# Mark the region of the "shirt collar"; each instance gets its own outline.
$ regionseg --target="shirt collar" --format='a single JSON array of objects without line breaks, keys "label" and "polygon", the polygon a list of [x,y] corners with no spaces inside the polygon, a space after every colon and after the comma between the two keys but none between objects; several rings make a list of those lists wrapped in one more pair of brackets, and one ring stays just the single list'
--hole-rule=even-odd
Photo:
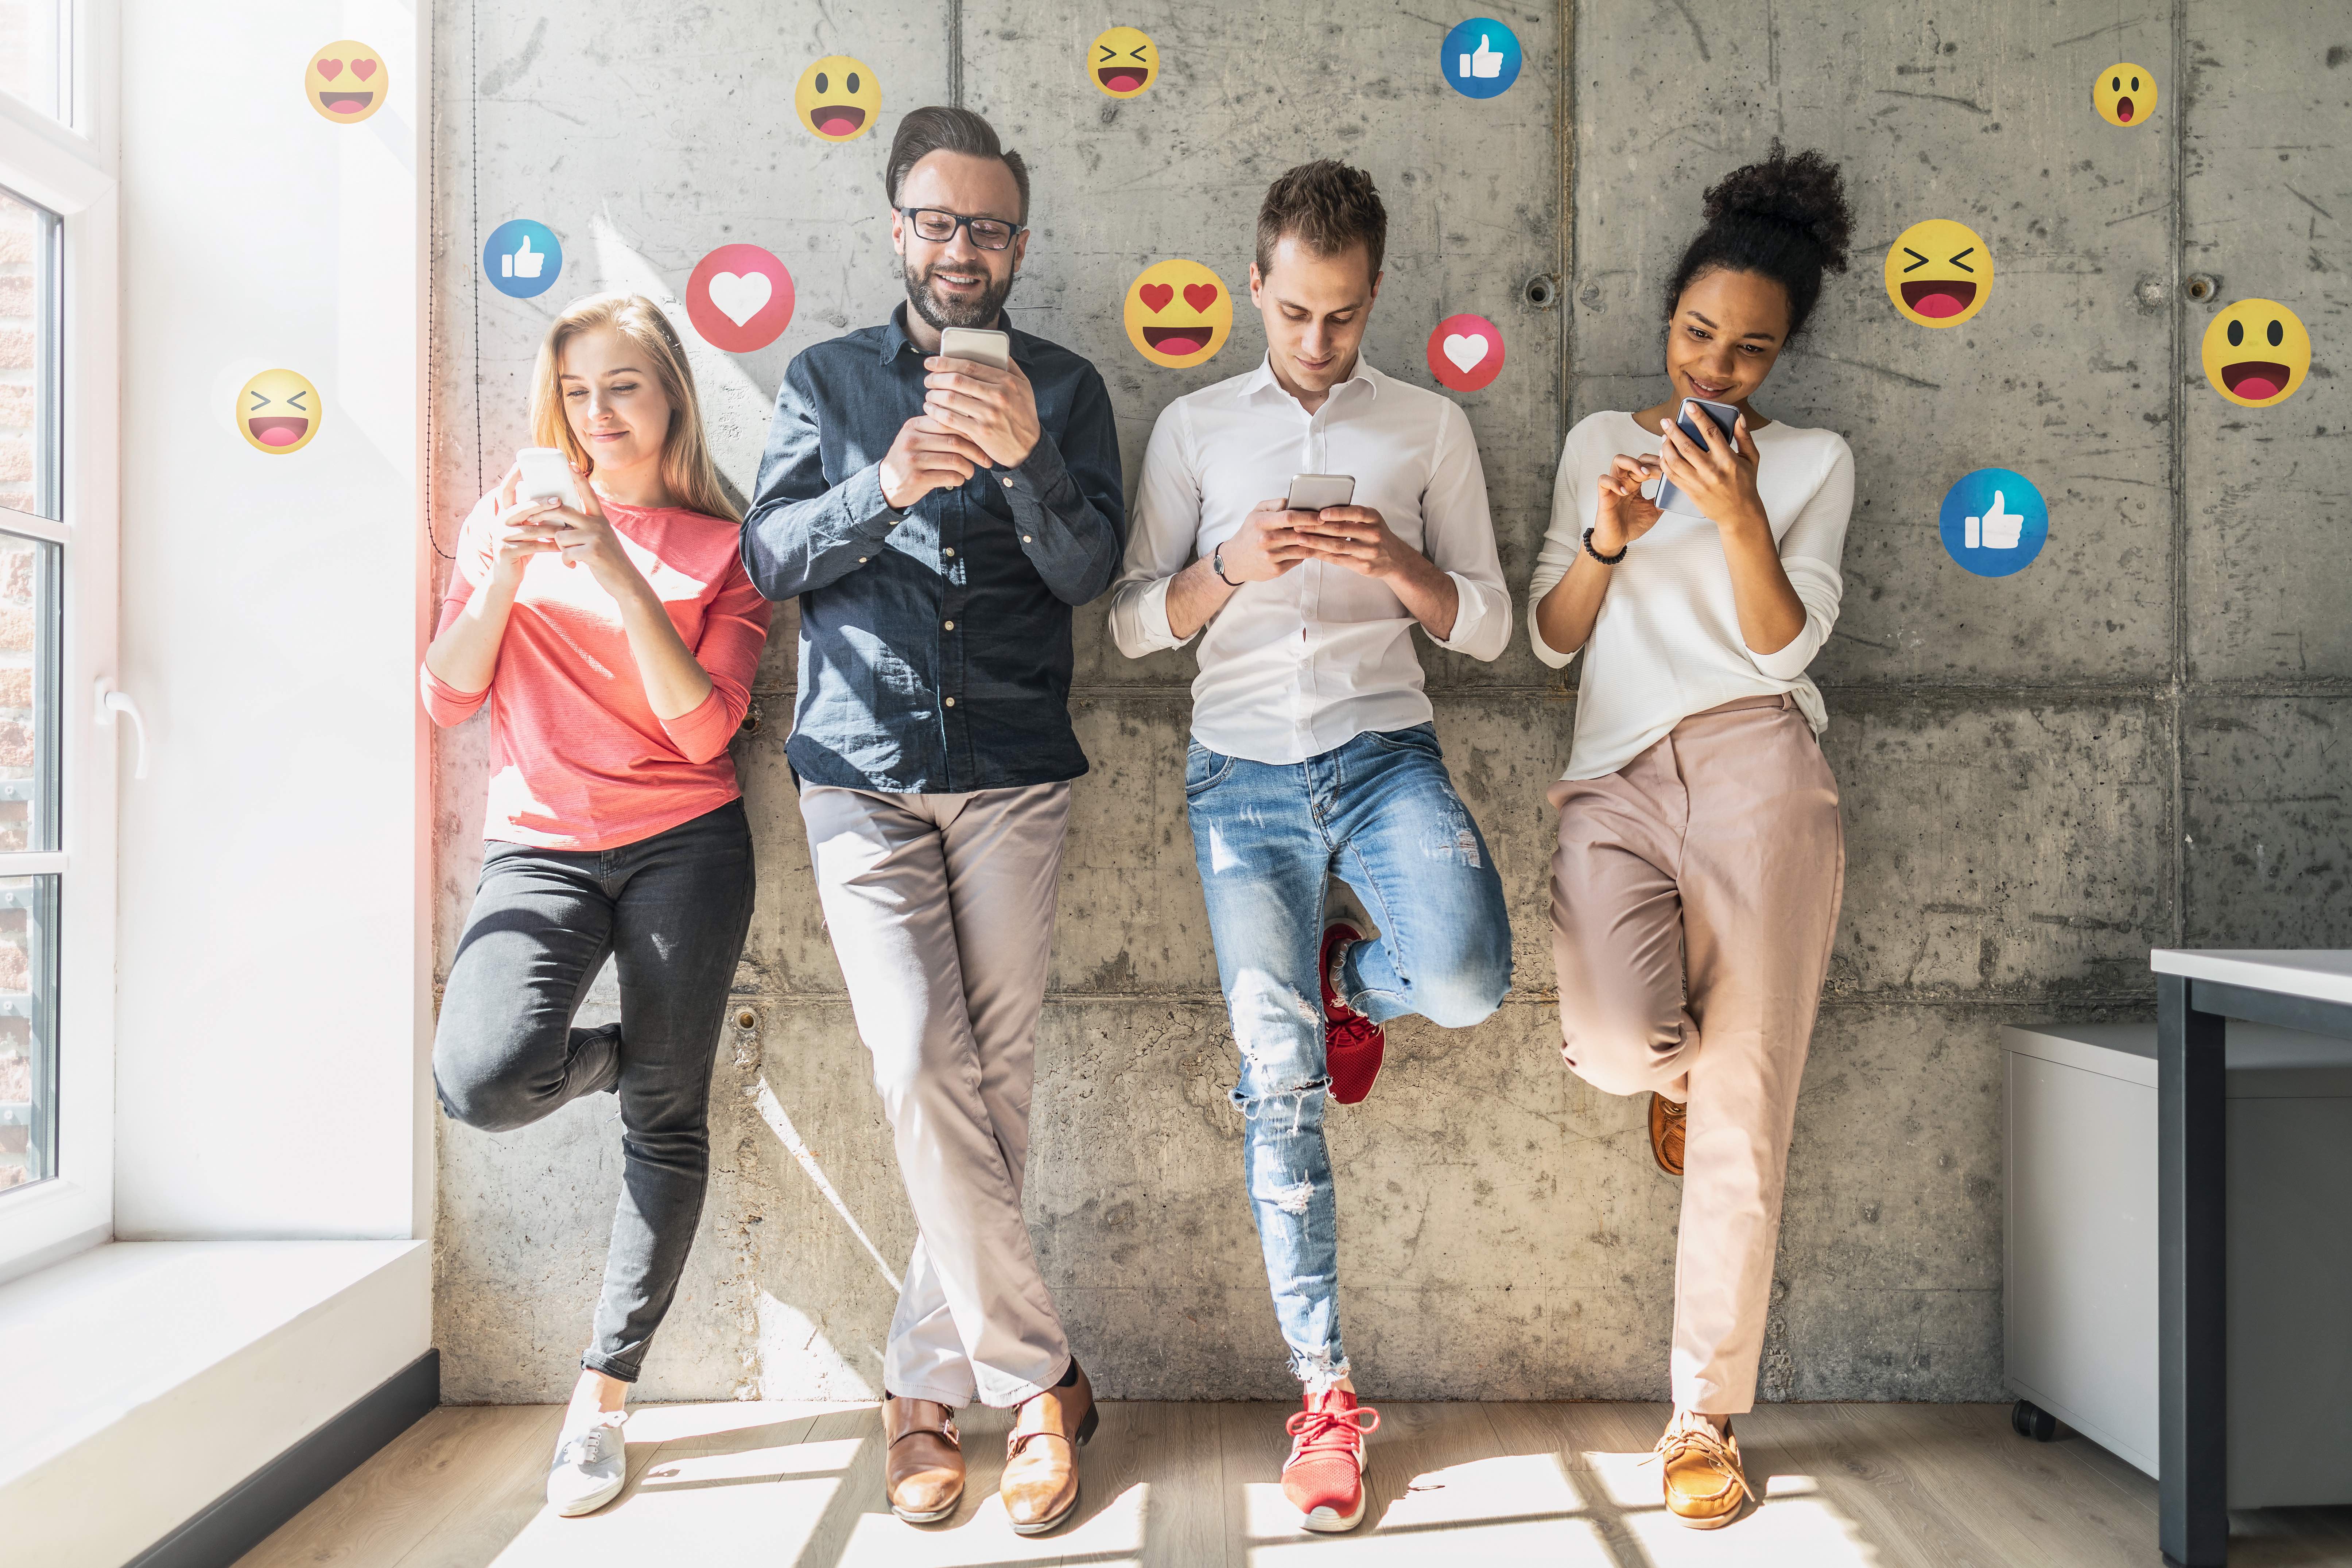
[{"label": "shirt collar", "polygon": [[[916,346],[905,328],[905,312],[912,307],[903,300],[891,312],[883,328],[879,358],[884,364],[893,362],[900,353]],[[996,329],[1006,331],[1013,339],[1016,358],[1020,352],[1020,334],[1013,326],[1007,315],[1001,311]]]},{"label": "shirt collar", "polygon": [[[1259,366],[1246,378],[1241,390],[1244,400],[1254,399],[1269,388],[1286,399],[1291,396],[1272,372],[1270,352],[1261,359]],[[1360,384],[1366,388],[1365,396],[1376,397],[1381,384],[1386,378],[1371,365],[1360,350],[1355,366],[1349,377],[1330,388],[1330,397],[1336,397],[1348,387]],[[1330,402],[1328,397],[1324,406],[1328,408]]]}]

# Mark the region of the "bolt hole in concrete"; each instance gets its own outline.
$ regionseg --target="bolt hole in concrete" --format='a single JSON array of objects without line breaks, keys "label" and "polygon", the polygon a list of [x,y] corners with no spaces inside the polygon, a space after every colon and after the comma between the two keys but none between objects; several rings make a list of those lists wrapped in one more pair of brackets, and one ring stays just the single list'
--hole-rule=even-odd
[{"label": "bolt hole in concrete", "polygon": [[2210,275],[2194,274],[2185,280],[2185,292],[2191,300],[2202,303],[2215,299],[2220,291],[2220,281]]},{"label": "bolt hole in concrete", "polygon": [[1559,294],[1557,280],[1549,275],[1539,275],[1528,280],[1525,287],[1525,297],[1529,305],[1539,310],[1550,309],[1557,301]]},{"label": "bolt hole in concrete", "polygon": [[758,1024],[758,1015],[749,1007],[739,1010],[735,1018],[736,1026],[740,1029],[748,1031],[755,1028]]}]

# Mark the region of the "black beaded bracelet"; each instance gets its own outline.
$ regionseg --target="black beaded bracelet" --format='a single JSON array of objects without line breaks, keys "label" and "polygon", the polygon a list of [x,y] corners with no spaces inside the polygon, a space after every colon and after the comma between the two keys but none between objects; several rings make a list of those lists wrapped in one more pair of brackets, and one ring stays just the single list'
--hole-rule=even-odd
[{"label": "black beaded bracelet", "polygon": [[1593,528],[1587,528],[1581,535],[1582,547],[1586,553],[1601,563],[1612,566],[1622,562],[1630,547],[1630,542],[1624,545],[1613,555],[1602,555],[1592,545]]}]

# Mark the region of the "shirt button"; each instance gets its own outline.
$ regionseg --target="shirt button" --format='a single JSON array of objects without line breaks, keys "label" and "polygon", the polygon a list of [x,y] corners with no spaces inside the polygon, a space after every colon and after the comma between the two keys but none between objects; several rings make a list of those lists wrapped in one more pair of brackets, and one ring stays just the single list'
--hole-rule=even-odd
[{"label": "shirt button", "polygon": [[1024,534],[1022,537],[1024,543],[1033,542],[1032,535]]},{"label": "shirt button", "polygon": [[954,707],[956,699],[950,697],[945,700],[945,706],[950,708]]},{"label": "shirt button", "polygon": [[944,629],[950,631],[954,630],[955,626],[955,623],[951,620],[948,620],[943,623]]},{"label": "shirt button", "polygon": [[858,557],[858,563],[866,563],[868,558],[865,557]]},{"label": "shirt button", "polygon": [[1003,483],[1005,488],[1013,488],[1013,479],[1009,477],[1003,479]]},{"label": "shirt button", "polygon": [[952,558],[957,553],[953,548],[946,548],[943,552],[944,557]]}]

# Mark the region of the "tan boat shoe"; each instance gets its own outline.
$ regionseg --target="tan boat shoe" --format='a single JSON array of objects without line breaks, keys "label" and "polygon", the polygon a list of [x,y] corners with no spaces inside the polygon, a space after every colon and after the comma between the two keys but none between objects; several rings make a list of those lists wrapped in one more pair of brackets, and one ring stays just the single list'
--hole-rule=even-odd
[{"label": "tan boat shoe", "polygon": [[1654,1155],[1660,1168],[1670,1175],[1681,1176],[1684,1173],[1686,1113],[1686,1104],[1673,1101],[1654,1091],[1649,1108],[1648,1125]]},{"label": "tan boat shoe", "polygon": [[1074,1361],[1072,1384],[1045,1390],[1017,1406],[999,1491],[1014,1532],[1024,1536],[1040,1535],[1056,1529],[1075,1512],[1080,1494],[1076,1448],[1089,1441],[1100,1421],[1088,1380]]},{"label": "tan boat shoe", "polygon": [[1716,1529],[1734,1521],[1753,1495],[1745,1479],[1737,1440],[1727,1426],[1719,1436],[1706,1416],[1677,1411],[1655,1447],[1662,1462],[1664,1496],[1666,1506],[1681,1524],[1693,1529]]},{"label": "tan boat shoe", "polygon": [[882,1408],[886,1433],[886,1491],[894,1516],[918,1525],[938,1522],[952,1515],[960,1501],[965,1486],[965,1465],[952,1412],[944,1403],[887,1395]]}]

